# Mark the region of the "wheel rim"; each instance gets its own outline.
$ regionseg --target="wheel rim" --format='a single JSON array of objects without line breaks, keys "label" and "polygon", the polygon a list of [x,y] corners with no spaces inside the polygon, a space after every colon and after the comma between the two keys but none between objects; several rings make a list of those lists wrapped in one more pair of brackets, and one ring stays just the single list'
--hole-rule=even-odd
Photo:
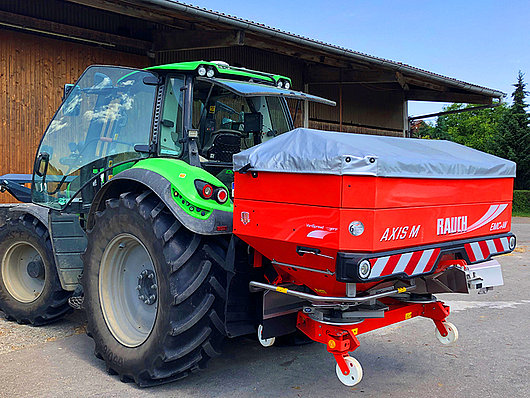
[{"label": "wheel rim", "polygon": [[262,337],[263,327],[264,326],[260,325],[258,327],[258,339],[260,343],[263,347],[271,347],[275,342],[275,337],[273,337],[265,339]]},{"label": "wheel rim", "polygon": [[123,345],[129,347],[137,347],[146,341],[154,326],[156,318],[158,305],[158,290],[156,273],[152,259],[147,250],[140,240],[131,234],[120,234],[111,240],[104,251],[100,265],[99,280],[99,295],[102,312],[106,323],[113,336]]},{"label": "wheel rim", "polygon": [[[13,244],[7,249],[2,261],[1,267],[2,279],[4,285],[11,296],[18,301],[24,303],[30,303],[34,301],[41,295],[44,288],[45,278],[43,260],[38,250],[31,244],[27,242],[18,242]],[[36,275],[36,277],[32,276],[28,273],[28,265],[31,263],[36,266],[39,271]]]},{"label": "wheel rim", "polygon": [[360,364],[355,358],[351,357],[346,357],[344,359],[348,368],[350,372],[348,375],[344,375],[338,364],[336,366],[336,373],[338,378],[344,385],[349,386],[353,386],[357,384],[362,380],[363,374],[362,366]]},{"label": "wheel rim", "polygon": [[438,339],[441,343],[445,345],[449,345],[457,341],[458,339],[458,331],[454,325],[452,323],[448,322],[443,322],[444,325],[447,331],[447,335],[446,336],[442,336],[437,327],[435,330],[435,334]]}]

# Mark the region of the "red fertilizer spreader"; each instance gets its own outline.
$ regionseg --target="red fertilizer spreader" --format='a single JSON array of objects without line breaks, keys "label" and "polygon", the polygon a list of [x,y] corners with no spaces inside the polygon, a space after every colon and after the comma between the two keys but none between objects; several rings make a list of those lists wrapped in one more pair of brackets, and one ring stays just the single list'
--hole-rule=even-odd
[{"label": "red fertilizer spreader", "polygon": [[250,281],[250,289],[262,292],[263,318],[259,331],[260,343],[270,346],[276,337],[300,330],[311,339],[325,344],[337,361],[337,377],[346,385],[355,385],[362,379],[362,369],[358,361],[347,354],[359,346],[358,335],[418,316],[432,318],[436,327],[436,335],[443,344],[453,343],[458,337],[457,328],[446,320],[450,308],[435,297],[435,293],[467,293],[475,289],[484,292],[503,283],[500,264],[491,257],[511,252],[515,248],[516,238],[510,231],[512,194],[515,163],[447,141],[421,140],[296,129],[234,156],[234,233],[253,248],[253,267],[263,270],[263,279]]}]

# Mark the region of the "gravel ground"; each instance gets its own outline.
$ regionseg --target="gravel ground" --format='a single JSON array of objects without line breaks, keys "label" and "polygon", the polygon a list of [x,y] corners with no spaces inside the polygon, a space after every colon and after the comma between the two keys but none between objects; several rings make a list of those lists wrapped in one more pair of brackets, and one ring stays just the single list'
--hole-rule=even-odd
[{"label": "gravel ground", "polygon": [[78,334],[84,334],[86,331],[86,324],[84,312],[79,311],[75,311],[68,315],[62,320],[53,324],[42,327],[34,327],[27,325],[23,325],[8,321],[3,318],[0,321],[0,355],[11,352],[54,341]]}]

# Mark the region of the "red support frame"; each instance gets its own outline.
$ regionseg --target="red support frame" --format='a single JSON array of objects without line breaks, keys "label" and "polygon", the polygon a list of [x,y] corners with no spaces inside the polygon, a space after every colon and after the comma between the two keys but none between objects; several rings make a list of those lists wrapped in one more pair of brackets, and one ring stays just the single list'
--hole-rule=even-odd
[{"label": "red support frame", "polygon": [[384,318],[367,318],[360,323],[339,325],[332,325],[317,321],[301,311],[298,313],[297,324],[297,328],[313,340],[325,344],[329,352],[334,355],[337,363],[344,375],[348,375],[350,371],[347,366],[344,358],[348,356],[348,353],[358,348],[360,344],[356,336],[377,329],[420,316],[432,319],[436,326],[442,336],[447,336],[448,333],[443,322],[449,314],[450,308],[440,301],[429,303],[405,303],[390,299],[383,300],[389,308],[385,313]]}]

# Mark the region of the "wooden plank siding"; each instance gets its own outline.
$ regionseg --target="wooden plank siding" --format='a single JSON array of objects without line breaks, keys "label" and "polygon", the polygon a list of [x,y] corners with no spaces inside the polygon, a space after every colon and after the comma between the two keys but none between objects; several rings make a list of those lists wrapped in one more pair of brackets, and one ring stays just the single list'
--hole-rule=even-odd
[{"label": "wooden plank siding", "polygon": [[[0,175],[11,173],[31,173],[35,154],[42,135],[61,102],[64,83],[74,83],[88,65],[95,64],[108,64],[138,67],[145,67],[150,63],[147,57],[54,39],[4,29],[0,29]],[[1,193],[0,203],[14,202],[14,198],[7,193]]]}]

